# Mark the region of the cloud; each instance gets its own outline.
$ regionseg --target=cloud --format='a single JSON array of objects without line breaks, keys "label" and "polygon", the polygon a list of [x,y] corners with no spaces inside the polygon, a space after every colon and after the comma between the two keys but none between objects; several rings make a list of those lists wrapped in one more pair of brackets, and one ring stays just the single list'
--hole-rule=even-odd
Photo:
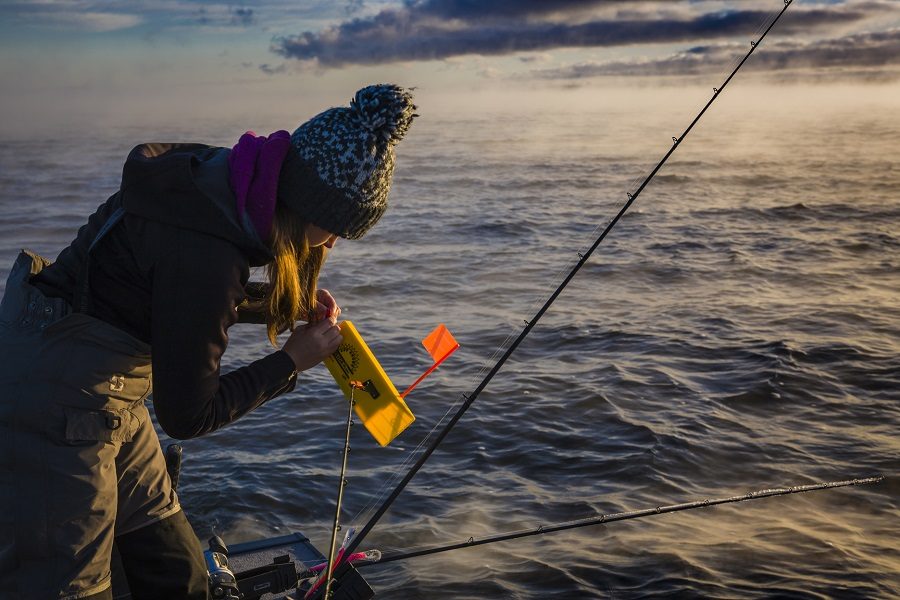
[{"label": "cloud", "polygon": [[543,53],[545,54],[529,55],[519,56],[518,59],[521,63],[529,64],[530,63],[542,63],[549,62],[551,58],[549,54]]},{"label": "cloud", "polygon": [[[552,2],[540,0],[407,0],[403,6],[386,8],[369,17],[353,19],[325,29],[275,39],[271,50],[283,57],[315,62],[322,67],[339,67],[352,64],[367,65],[416,60],[436,60],[463,55],[503,55],[522,52],[534,53],[560,48],[584,48],[669,43],[695,43],[700,40],[718,39],[749,35],[771,15],[761,10],[730,10],[714,3],[630,2],[622,3],[605,0],[559,0]],[[832,26],[859,23],[875,12],[896,9],[896,5],[875,0],[856,4],[814,5],[794,9],[790,18],[778,27],[782,35],[806,35]]]},{"label": "cloud", "polygon": [[502,73],[498,69],[491,67],[487,67],[478,71],[477,76],[487,79],[497,79],[501,77]]},{"label": "cloud", "polygon": [[108,12],[96,12],[90,11],[82,12],[62,10],[44,15],[43,22],[46,26],[70,29],[96,33],[114,31],[131,28],[141,24],[143,19],[137,15]]},{"label": "cloud", "polygon": [[130,0],[126,3],[119,0],[0,0],[0,24],[15,27],[20,30],[50,28],[76,31],[101,32],[124,29],[141,25],[153,31],[185,29],[223,31],[227,28],[246,28],[260,24],[260,11],[272,20],[282,19],[285,13],[291,10],[282,0],[263,0],[250,7],[242,3],[223,0]]},{"label": "cloud", "polygon": [[275,75],[285,73],[287,69],[285,64],[274,66],[265,63],[259,65],[259,70],[268,75]]},{"label": "cloud", "polygon": [[351,15],[360,12],[364,7],[364,0],[346,0],[343,10],[345,15]]},{"label": "cloud", "polygon": [[236,8],[232,10],[231,17],[231,24],[238,26],[250,26],[256,23],[256,18],[253,9],[249,8]]},{"label": "cloud", "polygon": [[[773,43],[766,42],[759,52],[755,52],[747,65],[748,70],[778,72],[804,70],[814,72],[851,70],[853,76],[865,75],[868,70],[891,68],[900,71],[900,28],[885,31],[864,33],[816,41],[804,41],[781,39]],[[735,44],[718,44],[694,47],[660,59],[582,63],[559,68],[532,71],[529,77],[554,80],[573,80],[607,76],[681,76],[704,75],[721,72],[723,65],[729,65],[749,48]]]},{"label": "cloud", "polygon": [[254,10],[250,8],[213,5],[208,8],[204,6],[197,8],[194,13],[194,24],[206,27],[248,27],[256,24],[257,20]]},{"label": "cloud", "polygon": [[591,8],[600,5],[609,4],[609,0],[442,0],[426,0],[417,2],[406,2],[408,8],[417,10],[424,14],[428,14],[446,18],[468,20],[478,20],[486,18],[517,18],[569,13]]}]

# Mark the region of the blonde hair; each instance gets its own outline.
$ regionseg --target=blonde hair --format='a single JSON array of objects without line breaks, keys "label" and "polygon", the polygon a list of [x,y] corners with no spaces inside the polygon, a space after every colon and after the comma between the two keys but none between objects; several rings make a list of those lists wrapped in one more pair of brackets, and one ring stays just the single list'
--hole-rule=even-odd
[{"label": "blonde hair", "polygon": [[314,317],[317,306],[316,296],[318,275],[326,256],[326,248],[322,246],[309,247],[306,235],[306,223],[288,209],[279,204],[276,208],[271,235],[271,248],[275,259],[265,267],[269,284],[268,292],[264,301],[268,339],[275,347],[277,335],[287,330],[293,331],[296,321]]}]

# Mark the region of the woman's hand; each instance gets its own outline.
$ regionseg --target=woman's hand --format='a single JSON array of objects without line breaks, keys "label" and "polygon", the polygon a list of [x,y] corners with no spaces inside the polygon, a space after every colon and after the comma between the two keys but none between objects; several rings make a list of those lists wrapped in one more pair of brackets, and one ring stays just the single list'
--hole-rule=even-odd
[{"label": "woman's hand", "polygon": [[318,289],[316,294],[317,306],[317,312],[315,320],[318,322],[329,317],[333,317],[336,319],[340,316],[341,310],[333,296],[328,290],[322,289]]},{"label": "woman's hand", "polygon": [[298,372],[304,371],[314,366],[336,351],[342,340],[340,329],[336,324],[336,316],[330,316],[318,322],[297,326],[282,348],[292,359]]}]

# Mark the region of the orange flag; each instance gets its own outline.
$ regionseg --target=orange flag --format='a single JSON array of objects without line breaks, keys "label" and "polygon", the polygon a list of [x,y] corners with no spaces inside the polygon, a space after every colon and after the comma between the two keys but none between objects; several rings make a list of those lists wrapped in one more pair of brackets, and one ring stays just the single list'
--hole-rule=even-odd
[{"label": "orange flag", "polygon": [[454,351],[460,347],[457,342],[444,324],[440,324],[427,336],[421,342],[436,363],[440,363],[445,359]]},{"label": "orange flag", "polygon": [[444,324],[440,324],[427,336],[422,340],[422,344],[429,353],[435,362],[416,381],[399,395],[402,399],[411,391],[426,377],[430,374],[447,358],[456,350],[461,346],[455,339]]}]

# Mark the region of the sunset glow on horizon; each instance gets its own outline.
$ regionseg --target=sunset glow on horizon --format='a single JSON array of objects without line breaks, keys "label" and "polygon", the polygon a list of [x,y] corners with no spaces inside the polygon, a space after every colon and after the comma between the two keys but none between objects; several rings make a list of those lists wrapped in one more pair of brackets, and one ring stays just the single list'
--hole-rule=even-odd
[{"label": "sunset glow on horizon", "polygon": [[[268,110],[284,114],[344,101],[349,92],[368,82],[389,80],[419,88],[427,98],[446,99],[458,109],[456,98],[474,93],[488,104],[537,106],[550,97],[588,106],[597,93],[610,94],[639,87],[674,88],[715,85],[783,6],[779,1],[618,2],[595,1],[473,3],[462,0],[300,2],[261,0],[244,5],[197,0],[119,2],[109,0],[18,0],[0,5],[0,74],[5,82],[0,107],[6,117],[1,128],[19,131],[108,117],[127,123],[213,114],[218,116]],[[888,100],[900,96],[900,3],[896,0],[795,0],[782,22],[747,66],[744,81],[810,91],[823,86],[835,89],[864,89],[866,96]]]}]

